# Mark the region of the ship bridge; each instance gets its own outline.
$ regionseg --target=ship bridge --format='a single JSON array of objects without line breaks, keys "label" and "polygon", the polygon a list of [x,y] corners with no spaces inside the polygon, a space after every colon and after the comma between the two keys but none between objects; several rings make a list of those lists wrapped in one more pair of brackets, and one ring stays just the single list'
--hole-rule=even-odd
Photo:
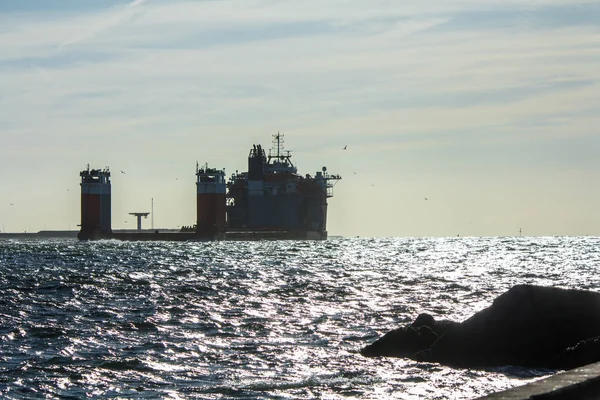
[{"label": "ship bridge", "polygon": [[270,173],[282,173],[297,174],[297,168],[293,164],[291,160],[291,152],[284,149],[283,135],[279,133],[277,135],[273,135],[273,148],[269,152],[267,163],[267,171]]}]

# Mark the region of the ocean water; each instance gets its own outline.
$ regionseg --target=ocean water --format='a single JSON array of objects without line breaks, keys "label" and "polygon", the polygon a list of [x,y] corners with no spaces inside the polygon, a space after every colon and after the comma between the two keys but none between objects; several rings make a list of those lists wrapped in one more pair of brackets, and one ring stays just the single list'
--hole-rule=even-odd
[{"label": "ocean water", "polygon": [[600,289],[600,237],[501,237],[497,238],[342,238],[325,241],[278,241],[194,243],[51,240],[0,240],[0,397],[11,399],[59,398],[226,399],[471,399],[547,376],[555,371],[507,367],[484,370],[459,369],[395,358],[363,358],[357,351],[388,331],[412,321],[421,311],[458,322],[490,304],[492,300],[515,284],[526,283],[595,290]]}]

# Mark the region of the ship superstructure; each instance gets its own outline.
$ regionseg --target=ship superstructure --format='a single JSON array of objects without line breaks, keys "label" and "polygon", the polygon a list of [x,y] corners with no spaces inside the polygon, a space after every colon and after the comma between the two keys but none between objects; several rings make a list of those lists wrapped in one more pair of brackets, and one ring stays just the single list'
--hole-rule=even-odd
[{"label": "ship superstructure", "polygon": [[228,182],[227,203],[228,229],[233,230],[268,231],[281,231],[302,233],[306,232],[315,237],[326,238],[327,198],[332,197],[332,188],[341,177],[337,175],[329,175],[325,166],[312,177],[308,174],[304,176],[298,175],[296,166],[291,162],[291,153],[283,148],[283,135],[277,133],[273,140],[273,147],[267,156],[261,145],[254,145],[248,157],[248,172],[233,174]]}]

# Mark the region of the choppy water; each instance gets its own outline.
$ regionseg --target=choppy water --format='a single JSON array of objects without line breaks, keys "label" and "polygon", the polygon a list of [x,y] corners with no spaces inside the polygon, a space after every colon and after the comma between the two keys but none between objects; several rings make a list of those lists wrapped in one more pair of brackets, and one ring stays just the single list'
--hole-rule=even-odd
[{"label": "choppy water", "polygon": [[0,396],[7,398],[170,398],[315,399],[471,399],[502,389],[519,385],[553,372],[509,367],[490,370],[455,369],[403,359],[362,357],[357,351],[386,332],[413,320],[420,311],[460,321],[490,304],[493,298],[519,282],[599,290],[600,237],[515,238],[331,239],[324,242],[250,242],[184,243],[81,242],[70,240],[0,240]]}]

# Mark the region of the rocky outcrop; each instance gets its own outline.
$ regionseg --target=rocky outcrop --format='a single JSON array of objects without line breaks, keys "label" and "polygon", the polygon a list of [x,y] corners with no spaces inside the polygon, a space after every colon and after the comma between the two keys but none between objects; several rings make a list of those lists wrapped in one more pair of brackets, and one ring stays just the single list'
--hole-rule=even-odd
[{"label": "rocky outcrop", "polygon": [[576,345],[568,348],[560,353],[548,363],[548,367],[555,369],[572,369],[580,366],[597,362],[600,360],[600,337],[596,337],[587,339],[580,342]]},{"label": "rocky outcrop", "polygon": [[435,321],[431,315],[423,313],[419,315],[413,323],[404,327],[399,328],[389,332],[372,344],[367,346],[361,350],[361,354],[368,357],[385,356],[415,358],[416,353],[429,349],[439,338],[453,329],[458,327],[461,323],[450,321]]},{"label": "rocky outcrop", "polygon": [[517,285],[494,300],[492,305],[460,323],[448,321],[435,321],[430,315],[422,314],[410,325],[391,331],[372,344],[362,349],[363,356],[384,356],[405,357],[420,361],[438,362],[446,365],[471,368],[507,365],[568,369],[600,360],[600,339],[593,339],[600,336],[600,293],[529,285]]}]

